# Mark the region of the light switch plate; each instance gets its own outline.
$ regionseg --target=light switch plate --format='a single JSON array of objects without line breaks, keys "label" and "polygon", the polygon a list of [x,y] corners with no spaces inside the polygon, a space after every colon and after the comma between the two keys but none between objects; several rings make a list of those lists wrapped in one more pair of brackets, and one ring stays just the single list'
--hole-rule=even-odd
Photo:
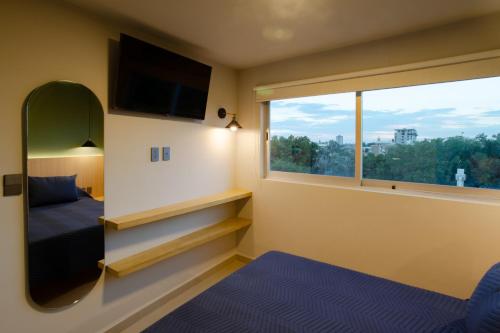
[{"label": "light switch plate", "polygon": [[159,160],[159,148],[157,147],[151,147],[151,162],[158,162]]},{"label": "light switch plate", "polygon": [[14,196],[22,194],[22,174],[12,174],[8,175],[4,175],[3,178],[3,195],[6,196]]},{"label": "light switch plate", "polygon": [[162,152],[163,156],[162,157],[163,161],[169,161],[170,159],[170,148],[169,146],[165,146],[164,148],[163,146]]}]

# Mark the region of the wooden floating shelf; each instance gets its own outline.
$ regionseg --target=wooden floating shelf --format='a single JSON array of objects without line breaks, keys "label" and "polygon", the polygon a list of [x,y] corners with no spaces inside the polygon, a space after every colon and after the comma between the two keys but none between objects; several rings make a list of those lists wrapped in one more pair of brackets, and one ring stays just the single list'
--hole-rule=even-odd
[{"label": "wooden floating shelf", "polygon": [[118,217],[105,219],[101,217],[100,222],[113,229],[117,230],[121,230],[159,221],[176,216],[185,214],[211,207],[251,197],[253,192],[242,190],[231,190],[224,192],[196,199],[173,204],[166,206],[150,210]]},{"label": "wooden floating shelf", "polygon": [[231,218],[222,222],[216,224],[196,231],[147,250],[133,255],[117,261],[106,266],[106,271],[111,274],[119,278],[148,267],[159,262],[190,250],[216,239],[220,238],[251,225],[251,220],[240,218]]}]

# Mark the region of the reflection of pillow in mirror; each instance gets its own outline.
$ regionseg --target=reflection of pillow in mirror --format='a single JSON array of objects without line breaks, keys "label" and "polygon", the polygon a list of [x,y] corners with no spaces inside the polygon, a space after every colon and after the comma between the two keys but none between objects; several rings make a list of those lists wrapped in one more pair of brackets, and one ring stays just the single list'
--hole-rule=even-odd
[{"label": "reflection of pillow in mirror", "polygon": [[78,200],[78,196],[76,182],[76,175],[71,176],[43,177],[28,177],[28,183],[29,205],[31,207],[53,204],[76,201]]}]

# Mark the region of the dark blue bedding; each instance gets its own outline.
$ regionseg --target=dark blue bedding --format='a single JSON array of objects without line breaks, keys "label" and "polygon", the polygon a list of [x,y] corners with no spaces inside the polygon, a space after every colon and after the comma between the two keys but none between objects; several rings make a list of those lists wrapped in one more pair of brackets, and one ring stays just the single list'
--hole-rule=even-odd
[{"label": "dark blue bedding", "polygon": [[104,214],[104,203],[88,197],[81,197],[78,201],[29,208],[28,242],[30,287],[43,287],[46,282],[51,281],[55,278],[62,279],[95,267],[98,261],[104,257],[104,227],[98,222],[98,218]]},{"label": "dark blue bedding", "polygon": [[144,331],[148,333],[163,332],[335,332],[343,333],[358,332],[410,333],[423,332],[443,333],[463,332],[467,302],[463,300],[319,262],[279,252],[269,252],[223,280],[160,320]]},{"label": "dark blue bedding", "polygon": [[85,229],[100,226],[98,222],[98,218],[104,215],[104,203],[88,197],[81,197],[79,200],[67,203],[55,204],[29,208],[29,242],[32,243],[65,236]]}]

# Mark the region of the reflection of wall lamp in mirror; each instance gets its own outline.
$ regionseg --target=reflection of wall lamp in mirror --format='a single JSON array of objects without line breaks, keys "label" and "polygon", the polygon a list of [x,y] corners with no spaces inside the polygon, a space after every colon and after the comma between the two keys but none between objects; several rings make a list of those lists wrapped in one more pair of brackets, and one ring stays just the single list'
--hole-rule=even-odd
[{"label": "reflection of wall lamp in mirror", "polygon": [[94,143],[90,137],[81,145],[82,149],[83,147],[90,148],[95,148],[97,147],[95,143]]},{"label": "reflection of wall lamp in mirror", "polygon": [[94,148],[98,147],[97,146],[93,141],[91,138],[91,112],[92,114],[91,100],[92,96],[90,91],[88,91],[88,136],[87,140],[79,147]]},{"label": "reflection of wall lamp in mirror", "polygon": [[232,131],[237,131],[237,130],[242,128],[242,126],[237,122],[236,118],[236,114],[232,113],[228,113],[224,108],[219,108],[218,111],[218,115],[220,119],[222,119],[226,118],[227,113],[228,114],[232,116],[232,121],[231,119],[230,123],[225,127],[228,128]]}]

